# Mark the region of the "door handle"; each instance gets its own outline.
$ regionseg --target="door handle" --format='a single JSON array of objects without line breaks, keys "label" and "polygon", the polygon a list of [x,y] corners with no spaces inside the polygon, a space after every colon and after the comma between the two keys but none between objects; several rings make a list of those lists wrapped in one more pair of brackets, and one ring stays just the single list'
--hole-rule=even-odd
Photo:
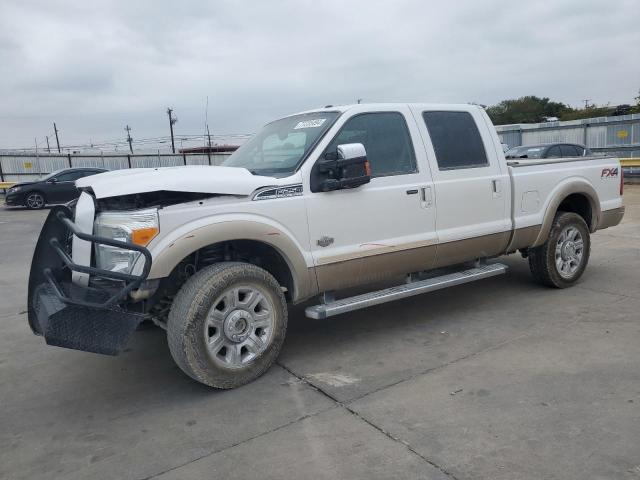
[{"label": "door handle", "polygon": [[410,189],[406,191],[406,194],[409,195],[418,194],[418,189]]},{"label": "door handle", "polygon": [[501,197],[502,189],[502,187],[501,180],[497,179],[493,179],[492,182],[492,189],[493,197],[496,198]]},{"label": "door handle", "polygon": [[421,203],[423,208],[430,208],[433,202],[432,195],[432,190],[431,186],[425,186],[420,188],[421,194]]}]

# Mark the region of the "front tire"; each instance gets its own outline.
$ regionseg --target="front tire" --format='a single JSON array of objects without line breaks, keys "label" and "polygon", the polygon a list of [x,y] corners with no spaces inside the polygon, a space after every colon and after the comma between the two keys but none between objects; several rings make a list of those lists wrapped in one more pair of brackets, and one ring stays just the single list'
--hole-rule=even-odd
[{"label": "front tire", "polygon": [[285,298],[278,283],[272,275],[257,266],[245,263],[226,262],[207,267],[199,271],[186,282],[174,299],[167,322],[167,335],[170,352],[177,365],[188,375],[197,381],[216,388],[227,389],[238,387],[259,377],[271,366],[277,357],[285,337],[287,322],[287,310]]},{"label": "front tire", "polygon": [[569,212],[559,212],[555,218],[547,241],[541,246],[529,249],[529,264],[532,275],[539,283],[556,288],[566,288],[572,286],[582,275],[587,266],[590,254],[590,234],[587,225],[582,217],[577,214]]},{"label": "front tire", "polygon": [[46,205],[46,201],[44,196],[41,192],[35,191],[27,194],[27,196],[25,199],[25,206],[29,209],[35,210],[42,209]]}]

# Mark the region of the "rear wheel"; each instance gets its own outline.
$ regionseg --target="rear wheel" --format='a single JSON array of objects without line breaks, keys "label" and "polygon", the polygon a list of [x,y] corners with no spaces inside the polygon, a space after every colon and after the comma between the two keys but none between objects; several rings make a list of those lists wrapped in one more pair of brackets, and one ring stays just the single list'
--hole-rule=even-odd
[{"label": "rear wheel", "polygon": [[184,372],[196,380],[213,387],[228,389],[248,383],[264,373],[276,359],[285,337],[287,322],[286,302],[279,284],[268,272],[254,265],[243,263],[221,263],[206,268],[198,272],[187,281],[174,299],[168,319],[167,326],[169,348],[175,361]]},{"label": "rear wheel", "polygon": [[590,253],[590,234],[587,226],[583,218],[577,214],[569,212],[559,212],[555,218],[548,239],[543,245],[529,250],[529,264],[533,277],[542,284],[558,288],[565,288],[573,285],[581,276],[586,268]]},{"label": "rear wheel", "polygon": [[27,194],[25,201],[25,206],[29,209],[40,209],[44,208],[45,204],[46,204],[44,195],[40,192],[34,191],[36,192],[31,192]]}]

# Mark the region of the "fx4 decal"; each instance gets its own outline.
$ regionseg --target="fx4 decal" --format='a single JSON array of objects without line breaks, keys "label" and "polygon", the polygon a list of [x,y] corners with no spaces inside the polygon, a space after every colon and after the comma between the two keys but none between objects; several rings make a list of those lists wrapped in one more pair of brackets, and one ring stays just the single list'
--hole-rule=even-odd
[{"label": "fx4 decal", "polygon": [[616,167],[617,168],[604,168],[601,173],[601,179],[618,177],[619,171],[620,170]]}]

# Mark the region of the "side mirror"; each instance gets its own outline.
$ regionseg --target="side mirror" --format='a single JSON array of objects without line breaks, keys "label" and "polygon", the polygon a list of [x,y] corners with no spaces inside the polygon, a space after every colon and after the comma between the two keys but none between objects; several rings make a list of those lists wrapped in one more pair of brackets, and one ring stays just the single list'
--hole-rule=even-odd
[{"label": "side mirror", "polygon": [[323,192],[350,188],[355,188],[370,182],[371,178],[371,169],[366,154],[364,146],[360,143],[347,144],[339,145],[336,153],[328,153],[325,158],[318,163],[318,172],[326,177],[321,183],[320,187]]},{"label": "side mirror", "polygon": [[46,182],[49,183],[50,183],[54,184],[58,182],[57,178],[54,177],[50,179]]}]

